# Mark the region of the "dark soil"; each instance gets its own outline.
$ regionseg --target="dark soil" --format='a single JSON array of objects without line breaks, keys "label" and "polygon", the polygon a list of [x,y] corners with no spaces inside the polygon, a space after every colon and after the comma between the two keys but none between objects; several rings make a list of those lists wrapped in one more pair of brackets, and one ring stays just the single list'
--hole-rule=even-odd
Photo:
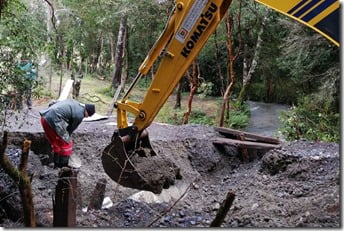
[{"label": "dark soil", "polygon": [[[228,191],[235,193],[235,199],[222,227],[280,227],[337,228],[341,227],[340,176],[339,144],[334,143],[310,142],[302,140],[283,144],[281,148],[262,153],[251,153],[251,162],[243,163],[236,147],[215,147],[212,143],[212,139],[220,135],[211,127],[187,125],[183,126],[175,126],[153,123],[148,129],[152,145],[157,154],[176,164],[180,169],[183,178],[175,181],[175,185],[171,187],[174,191],[165,190],[159,195],[144,193],[137,190],[123,187],[111,180],[104,172],[100,158],[103,150],[110,141],[115,127],[113,119],[91,122],[83,122],[73,135],[74,143],[74,155],[78,155],[83,163],[78,175],[78,190],[77,227],[209,227]],[[32,176],[32,186],[38,225],[52,227],[52,198],[55,194],[58,172],[49,163],[49,146],[46,142],[39,122],[38,109],[34,110],[26,115],[26,123],[22,124],[10,119],[10,126],[5,128],[10,131],[7,153],[16,162],[20,156],[20,146],[25,136],[33,141],[29,162],[29,172]],[[17,186],[0,170],[1,180],[0,193],[0,225],[6,227],[23,227],[22,219],[18,220],[12,219],[19,214],[9,214],[9,211],[21,212]],[[111,199],[113,206],[99,210],[87,210],[91,195],[98,180],[104,178],[107,182],[105,196]],[[157,171],[160,166],[156,166],[149,171]],[[23,115],[18,115],[19,121],[23,119]],[[5,208],[15,207],[12,211]],[[166,196],[163,192],[170,192]]]}]

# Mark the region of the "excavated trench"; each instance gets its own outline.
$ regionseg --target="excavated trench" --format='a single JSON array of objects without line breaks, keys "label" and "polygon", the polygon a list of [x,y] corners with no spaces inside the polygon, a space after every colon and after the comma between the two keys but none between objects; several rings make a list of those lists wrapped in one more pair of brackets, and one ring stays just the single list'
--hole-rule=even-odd
[{"label": "excavated trench", "polygon": [[[78,176],[77,215],[77,227],[209,227],[228,191],[234,192],[235,199],[222,227],[307,227],[311,228],[322,227],[340,227],[340,188],[339,145],[334,143],[320,143],[301,141],[286,143],[280,149],[254,155],[250,162],[245,163],[241,161],[239,151],[234,147],[217,147],[212,144],[212,139],[219,135],[211,127],[187,125],[183,126],[174,126],[162,124],[152,124],[148,130],[153,148],[158,154],[174,163],[180,168],[183,178],[168,189],[159,194],[122,187],[110,179],[103,170],[100,157],[103,150],[110,140],[113,130],[112,119],[82,124],[73,135],[75,145],[73,155],[78,155],[82,163]],[[10,129],[7,154],[18,161],[22,141],[25,136],[33,141],[29,159],[29,173],[32,177],[32,187],[38,223],[43,226],[52,226],[52,198],[55,193],[58,171],[51,166],[49,154],[50,150],[39,124],[34,121],[28,127],[14,128]],[[6,227],[23,227],[18,189],[0,169],[1,181],[0,225]],[[98,180],[104,178],[107,182],[105,196],[112,200],[113,206],[99,210],[86,210],[92,192]],[[13,215],[8,212],[18,213]]]}]

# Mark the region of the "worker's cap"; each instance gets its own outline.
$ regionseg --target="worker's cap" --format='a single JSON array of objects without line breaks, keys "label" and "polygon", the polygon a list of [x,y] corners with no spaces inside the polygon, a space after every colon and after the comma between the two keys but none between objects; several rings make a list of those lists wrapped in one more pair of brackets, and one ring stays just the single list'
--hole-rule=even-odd
[{"label": "worker's cap", "polygon": [[85,108],[89,116],[92,116],[95,112],[95,105],[93,104],[85,104]]}]

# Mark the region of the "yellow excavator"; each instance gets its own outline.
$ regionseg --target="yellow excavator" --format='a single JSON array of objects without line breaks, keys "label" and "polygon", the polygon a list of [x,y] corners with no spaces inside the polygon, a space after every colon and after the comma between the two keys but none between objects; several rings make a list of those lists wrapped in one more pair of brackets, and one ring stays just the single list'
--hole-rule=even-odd
[{"label": "yellow excavator", "polygon": [[[115,103],[117,110],[117,129],[113,134],[111,142],[104,150],[101,158],[104,169],[108,176],[122,186],[159,193],[173,183],[175,179],[181,179],[180,169],[171,162],[163,168],[170,169],[167,175],[156,173],[156,168],[149,166],[158,156],[151,146],[146,128],[150,125],[178,83],[189,66],[218,26],[233,0],[176,0],[173,11],[164,30],[139,68],[138,73],[122,98]],[[261,3],[275,10],[287,15],[319,32],[336,45],[339,46],[339,1],[333,0],[288,0],[284,1],[274,0],[257,0]],[[149,88],[146,94],[141,102],[135,102],[128,99],[141,77],[146,75],[158,59],[160,63]],[[136,119],[129,125],[127,113],[131,113]],[[148,161],[148,165],[139,165]],[[155,164],[165,164],[160,161]]]}]

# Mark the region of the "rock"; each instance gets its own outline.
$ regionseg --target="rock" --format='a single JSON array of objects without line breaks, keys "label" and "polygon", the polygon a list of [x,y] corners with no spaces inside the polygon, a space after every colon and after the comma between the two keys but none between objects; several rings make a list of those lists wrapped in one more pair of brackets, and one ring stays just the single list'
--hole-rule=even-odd
[{"label": "rock", "polygon": [[220,207],[220,203],[216,202],[213,207],[214,212],[215,211],[219,209]]},{"label": "rock", "polygon": [[288,165],[296,161],[296,157],[294,157],[278,150],[272,150],[267,153],[267,154],[263,156],[260,171],[262,172],[266,172],[272,175],[282,172],[286,170]]},{"label": "rock", "polygon": [[254,203],[253,205],[252,203],[251,210],[253,210],[257,209],[259,205],[257,204],[259,203]]}]

